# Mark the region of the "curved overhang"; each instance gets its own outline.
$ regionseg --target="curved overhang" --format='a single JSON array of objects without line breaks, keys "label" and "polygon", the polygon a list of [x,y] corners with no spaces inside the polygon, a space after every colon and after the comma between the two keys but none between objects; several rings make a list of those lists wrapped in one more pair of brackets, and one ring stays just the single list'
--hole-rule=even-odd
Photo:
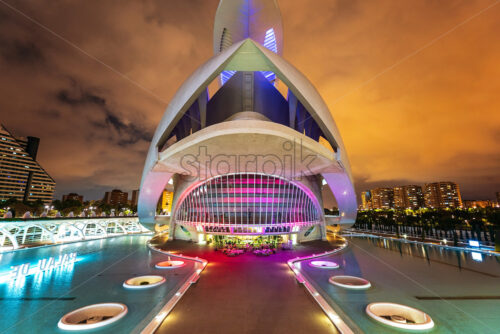
[{"label": "curved overhang", "polygon": [[[157,128],[150,146],[143,173],[139,198],[138,213],[142,221],[154,221],[156,203],[160,195],[173,173],[165,170],[157,166],[160,159],[159,149],[163,146],[174,127],[187,110],[201,94],[205,92],[209,84],[224,70],[241,71],[270,71],[275,73],[288,87],[291,92],[304,106],[318,125],[336,151],[335,160],[342,169],[343,173],[322,173],[337,200],[340,209],[346,222],[355,218],[357,206],[348,159],[339,131],[327,106],[317,91],[304,75],[278,55],[268,50],[251,39],[247,39],[233,45],[208,61],[197,69],[184,83],[174,96]],[[342,190],[335,190],[337,183],[341,185]]]},{"label": "curved overhang", "polygon": [[268,121],[256,120],[236,120],[219,123],[205,128],[174,144],[159,154],[159,159],[152,171],[159,172],[167,172],[193,176],[194,180],[205,179],[227,173],[264,173],[291,179],[298,179],[303,176],[314,175],[324,173],[344,173],[343,166],[336,161],[334,153],[316,141],[286,126]]}]

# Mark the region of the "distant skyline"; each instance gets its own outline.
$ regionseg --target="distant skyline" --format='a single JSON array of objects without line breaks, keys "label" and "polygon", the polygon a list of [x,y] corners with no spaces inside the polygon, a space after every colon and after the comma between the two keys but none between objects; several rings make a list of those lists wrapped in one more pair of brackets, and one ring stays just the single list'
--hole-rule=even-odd
[{"label": "distant skyline", "polygon": [[[497,62],[500,57],[500,6],[491,0],[397,1],[315,0],[315,7],[298,0],[280,0],[284,29],[284,56],[313,82],[327,103],[341,132],[350,160],[357,193],[379,187],[447,181],[458,182],[464,199],[493,199],[500,188],[500,67]],[[0,6],[0,122],[16,136],[35,136],[41,138],[38,161],[56,181],[56,198],[71,192],[82,194],[86,199],[101,199],[106,191],[116,188],[129,192],[138,188],[149,141],[171,97],[192,71],[212,55],[212,27],[218,0],[169,1],[165,0],[127,1],[23,2],[10,0]],[[23,13],[47,28],[43,29],[18,12]]]}]

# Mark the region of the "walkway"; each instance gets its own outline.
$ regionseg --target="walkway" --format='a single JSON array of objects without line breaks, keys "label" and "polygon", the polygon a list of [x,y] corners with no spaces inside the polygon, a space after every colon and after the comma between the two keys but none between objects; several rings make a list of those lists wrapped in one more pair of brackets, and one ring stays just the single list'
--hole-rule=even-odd
[{"label": "walkway", "polygon": [[308,243],[304,246],[299,246],[293,251],[281,251],[277,254],[267,257],[258,257],[251,254],[246,254],[236,257],[228,257],[219,252],[215,252],[212,248],[182,241],[169,241],[162,248],[187,255],[205,258],[210,262],[196,285],[192,286],[160,327],[156,333],[237,333],[241,334],[260,333],[338,333],[334,327],[317,304],[308,293],[296,280],[286,263],[289,258],[327,250],[333,248],[326,242],[318,242]]}]

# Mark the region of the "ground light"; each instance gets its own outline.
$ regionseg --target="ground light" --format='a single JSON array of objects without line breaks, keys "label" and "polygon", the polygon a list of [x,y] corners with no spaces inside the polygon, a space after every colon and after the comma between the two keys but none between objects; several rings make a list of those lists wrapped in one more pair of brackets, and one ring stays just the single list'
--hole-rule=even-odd
[{"label": "ground light", "polygon": [[166,280],[164,277],[156,275],[146,275],[144,276],[140,276],[128,279],[123,283],[123,287],[127,288],[128,289],[146,289],[156,287],[166,282]]},{"label": "ground light", "polygon": [[185,265],[185,263],[184,261],[176,260],[166,260],[168,261],[164,261],[156,263],[155,267],[158,269],[174,269],[179,268]]},{"label": "ground light", "polygon": [[428,330],[434,327],[434,323],[430,316],[422,311],[408,306],[394,303],[380,302],[376,303],[372,303],[367,306],[365,310],[368,316],[378,322],[388,326],[413,331],[417,331]]},{"label": "ground light", "polygon": [[367,289],[371,287],[371,283],[367,280],[362,278],[353,276],[340,275],[338,276],[333,276],[329,278],[329,282],[332,284],[343,288],[357,290]]},{"label": "ground light", "polygon": [[59,321],[58,326],[60,329],[72,331],[79,331],[99,328],[110,325],[124,317],[127,313],[128,309],[126,305],[119,303],[101,303],[87,306],[77,309],[63,316]]},{"label": "ground light", "polygon": [[312,261],[308,264],[311,266],[316,268],[329,269],[335,269],[339,268],[339,265],[336,263],[331,261],[327,261],[315,260],[317,261]]}]

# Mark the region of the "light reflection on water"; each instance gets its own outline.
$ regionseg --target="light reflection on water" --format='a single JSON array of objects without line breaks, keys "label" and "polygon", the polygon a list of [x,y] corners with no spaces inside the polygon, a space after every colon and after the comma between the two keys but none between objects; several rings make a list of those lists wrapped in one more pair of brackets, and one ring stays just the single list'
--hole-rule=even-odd
[{"label": "light reflection on water", "polygon": [[[364,310],[370,302],[392,302],[404,304],[422,310],[430,315],[436,324],[433,333],[497,333],[500,326],[500,319],[497,314],[500,304],[500,295],[498,288],[500,281],[500,258],[493,255],[388,239],[364,237],[348,237],[349,246],[342,252],[324,258],[341,264],[341,268],[334,270],[322,270],[307,266],[302,266],[301,272],[313,285],[356,333],[399,333],[394,330],[376,324],[367,317]],[[334,286],[327,281],[333,275],[350,275],[364,278],[372,282],[372,288],[362,291],[353,291]],[[480,261],[477,254],[482,255]]]},{"label": "light reflection on water", "polygon": [[[398,240],[366,237],[355,237],[359,239],[362,238],[376,247],[381,248],[400,253],[402,257],[406,256],[420,258],[425,258],[430,265],[431,262],[446,263],[457,267],[458,270],[467,269],[483,271],[488,274],[496,275],[500,275],[500,271],[497,265],[500,264],[500,258],[494,255],[471,251],[446,248],[440,246],[403,242]],[[491,263],[492,266],[488,267],[480,264],[486,262]],[[494,272],[490,272],[492,268]]]},{"label": "light reflection on water", "polygon": [[[120,237],[29,249],[1,254],[0,272],[9,272],[11,267],[29,262],[33,265],[37,265],[39,260],[77,252],[77,261],[73,264],[55,268],[49,271],[37,273],[20,280],[0,283],[0,308],[2,312],[0,319],[0,333],[22,333],[27,328],[33,328],[35,333],[65,333],[56,327],[60,317],[71,310],[91,304],[103,302],[121,302],[129,306],[129,314],[112,328],[118,333],[139,333],[148,321],[155,315],[155,311],[168,299],[193,272],[194,268],[192,261],[187,261],[187,265],[179,270],[167,272],[155,269],[151,264],[165,259],[165,255],[150,251],[146,246],[146,241],[151,237],[138,235]],[[139,294],[135,291],[125,291],[122,285],[123,281],[137,274],[153,274],[165,276],[169,283],[150,291],[144,291]],[[92,333],[107,333],[110,331],[102,330]]]}]

